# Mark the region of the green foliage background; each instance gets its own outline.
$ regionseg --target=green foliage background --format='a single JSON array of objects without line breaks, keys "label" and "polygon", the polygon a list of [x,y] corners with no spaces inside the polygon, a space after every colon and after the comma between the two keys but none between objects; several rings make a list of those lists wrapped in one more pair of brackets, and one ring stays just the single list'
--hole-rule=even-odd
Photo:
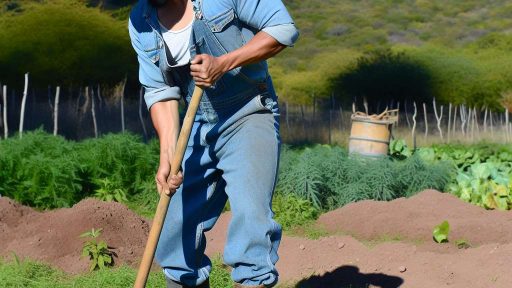
[{"label": "green foliage background", "polygon": [[[3,4],[4,12],[0,14],[0,72],[1,83],[17,84],[24,79],[22,75],[27,72],[32,73],[31,82],[42,87],[49,85],[66,85],[113,84],[120,81],[127,75],[136,75],[136,60],[130,44],[125,21],[117,20],[97,8],[90,8],[75,0],[46,0],[41,2],[21,1],[9,1]],[[17,9],[7,9],[9,3],[18,3]]]},{"label": "green foliage background", "polygon": [[[313,98],[329,97],[333,95],[346,102],[365,97],[369,100],[388,98],[424,101],[435,97],[439,103],[448,102],[481,107],[488,106],[496,110],[501,109],[500,98],[503,93],[512,90],[512,34],[512,4],[506,0],[487,1],[437,0],[373,0],[369,1],[309,0],[284,0],[301,32],[301,36],[294,48],[285,50],[279,57],[269,60],[278,93],[288,102],[310,104]],[[112,83],[119,82],[126,74],[135,82],[137,66],[126,29],[128,14],[135,0],[7,0],[0,5],[0,81],[11,84],[21,82],[23,72],[31,72],[35,82],[44,87],[48,85]]]}]

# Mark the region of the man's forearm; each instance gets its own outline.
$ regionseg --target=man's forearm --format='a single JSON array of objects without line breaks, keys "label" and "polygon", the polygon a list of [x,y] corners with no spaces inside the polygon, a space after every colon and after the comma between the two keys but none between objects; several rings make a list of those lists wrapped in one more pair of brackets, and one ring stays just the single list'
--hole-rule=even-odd
[{"label": "man's forearm", "polygon": [[150,112],[153,124],[158,135],[160,143],[160,156],[161,160],[170,161],[173,155],[169,155],[169,153],[174,153],[175,147],[179,132],[179,125],[178,102],[179,101],[173,100],[155,103],[151,108]]},{"label": "man's forearm", "polygon": [[262,61],[274,56],[283,50],[286,46],[280,43],[267,33],[260,31],[244,46],[218,58],[225,73],[226,72],[238,67]]}]

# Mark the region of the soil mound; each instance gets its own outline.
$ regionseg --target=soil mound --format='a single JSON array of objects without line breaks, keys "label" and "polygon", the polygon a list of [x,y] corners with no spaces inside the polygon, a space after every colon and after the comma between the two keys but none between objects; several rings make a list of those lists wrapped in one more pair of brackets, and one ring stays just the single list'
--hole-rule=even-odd
[{"label": "soil mound", "polygon": [[[512,275],[509,263],[512,256],[512,212],[489,211],[463,202],[451,195],[432,191],[426,191],[408,199],[399,199],[389,202],[361,201],[323,215],[317,223],[333,234],[316,240],[284,235],[279,250],[280,260],[277,265],[282,283],[294,283],[302,279],[297,287],[305,288],[374,287],[399,287],[430,288],[434,287],[479,288],[508,288],[512,282]],[[50,263],[72,273],[88,271],[88,260],[79,258],[83,241],[78,235],[93,228],[103,228],[102,239],[112,246],[119,256],[116,263],[126,263],[134,266],[140,260],[149,230],[149,223],[119,203],[110,203],[87,199],[70,208],[41,213],[17,204],[6,198],[0,198],[0,256],[9,254],[12,250],[19,256]],[[230,213],[223,213],[212,230],[207,233],[207,254],[212,256],[223,252]],[[433,227],[446,219],[451,223],[450,244],[434,244],[431,237]],[[457,249],[453,242],[463,238],[473,245],[467,249]],[[372,241],[369,246],[366,240]]]},{"label": "soil mound", "polygon": [[473,245],[491,244],[496,243],[503,244],[512,243],[512,213],[500,211],[490,211],[462,201],[451,194],[438,192],[433,190],[427,190],[407,199],[403,198],[388,202],[364,201],[353,203],[334,211],[322,215],[318,221],[331,233],[348,234],[357,238],[367,240],[392,238],[432,243],[432,232],[434,227],[446,219],[450,225],[450,240],[464,239]]},{"label": "soil mound", "polygon": [[[319,219],[318,224],[323,226],[335,234],[315,240],[298,237],[283,236],[279,250],[280,259],[277,265],[282,283],[296,283],[299,279],[303,279],[294,287],[307,288],[376,287],[395,288],[399,287],[432,288],[450,287],[461,288],[509,288],[512,281],[512,274],[508,263],[512,253],[512,238],[508,236],[511,230],[512,214],[505,212],[490,211],[465,203],[451,195],[433,191],[425,191],[412,198],[387,202],[365,201],[352,204],[326,214]],[[222,253],[228,224],[231,217],[230,213],[223,213],[212,230],[207,233],[207,255]],[[451,243],[437,244],[432,241],[432,228],[445,219],[449,221],[453,230],[450,235]],[[458,249],[452,241],[465,237],[473,246],[467,249]],[[347,235],[338,235],[340,231],[348,231],[365,238],[363,242]],[[387,236],[399,235],[406,241],[398,241]],[[495,244],[484,244],[489,241]]]},{"label": "soil mound", "polygon": [[84,239],[78,236],[92,229],[103,228],[100,239],[106,242],[118,256],[114,261],[118,264],[124,263],[133,264],[140,260],[149,231],[149,225],[147,221],[137,215],[121,204],[113,202],[104,202],[93,199],[86,199],[69,208],[45,212],[38,212],[18,204],[4,197],[0,199],[0,249],[0,255],[7,255],[13,252],[20,257],[27,257],[34,260],[39,260],[53,264],[69,273],[77,273],[87,271],[89,260],[80,257]]}]

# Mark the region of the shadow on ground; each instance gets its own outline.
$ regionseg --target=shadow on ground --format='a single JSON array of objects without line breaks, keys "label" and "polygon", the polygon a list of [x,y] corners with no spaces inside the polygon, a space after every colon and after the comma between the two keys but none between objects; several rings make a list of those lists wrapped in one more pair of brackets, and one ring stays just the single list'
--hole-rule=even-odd
[{"label": "shadow on ground", "polygon": [[360,273],[359,268],[354,266],[342,266],[331,272],[328,272],[321,276],[315,276],[302,280],[296,284],[295,288],[365,288],[370,287],[393,288],[400,287],[404,282],[402,278],[379,273],[370,273],[368,274]]}]

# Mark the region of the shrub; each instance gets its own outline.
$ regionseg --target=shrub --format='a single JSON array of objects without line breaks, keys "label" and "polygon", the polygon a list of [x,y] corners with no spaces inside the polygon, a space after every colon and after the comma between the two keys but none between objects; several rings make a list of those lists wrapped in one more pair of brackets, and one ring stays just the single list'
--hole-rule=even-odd
[{"label": "shrub", "polygon": [[278,223],[282,225],[283,229],[287,229],[291,228],[295,226],[301,226],[305,224],[318,218],[319,214],[319,210],[313,206],[311,202],[297,197],[292,194],[288,195],[275,195],[273,202],[273,209],[275,213],[275,219]]},{"label": "shrub", "polygon": [[0,194],[10,197],[21,203],[36,207],[45,208],[67,207],[82,198],[81,176],[83,167],[77,160],[77,155],[73,148],[74,143],[66,141],[63,137],[55,137],[40,130],[24,133],[23,140],[16,137],[7,139],[0,142]]},{"label": "shrub", "polygon": [[139,138],[131,134],[108,135],[98,139],[92,139],[77,143],[37,130],[33,132],[26,132],[22,139],[15,137],[0,141],[0,194],[14,199],[23,204],[44,209],[68,207],[79,201],[85,197],[95,195],[104,200],[112,199],[118,201],[122,201],[148,189],[148,181],[153,182],[154,176],[158,163],[157,143],[154,141],[149,145],[142,143]]},{"label": "shrub", "polygon": [[416,155],[402,161],[395,161],[389,158],[371,159],[354,156],[348,156],[344,150],[338,147],[316,146],[312,148],[307,148],[299,153],[295,151],[283,150],[283,160],[285,165],[281,166],[276,192],[285,195],[291,195],[311,201],[315,208],[323,210],[334,209],[349,203],[366,199],[381,200],[391,200],[399,197],[410,196],[427,188],[443,190],[450,179],[451,165],[444,162],[426,162]]}]

